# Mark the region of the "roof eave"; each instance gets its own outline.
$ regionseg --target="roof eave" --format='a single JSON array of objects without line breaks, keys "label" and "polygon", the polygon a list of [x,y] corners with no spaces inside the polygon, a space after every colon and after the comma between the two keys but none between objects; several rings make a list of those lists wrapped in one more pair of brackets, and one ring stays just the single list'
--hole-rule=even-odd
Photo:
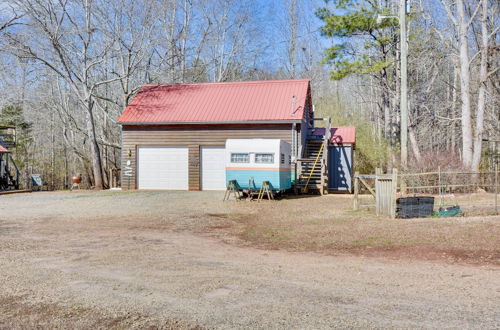
[{"label": "roof eave", "polygon": [[303,119],[298,119],[294,120],[277,120],[255,121],[218,121],[204,122],[206,121],[200,122],[116,122],[120,125],[140,126],[163,125],[214,125],[237,124],[288,124],[301,123]]}]

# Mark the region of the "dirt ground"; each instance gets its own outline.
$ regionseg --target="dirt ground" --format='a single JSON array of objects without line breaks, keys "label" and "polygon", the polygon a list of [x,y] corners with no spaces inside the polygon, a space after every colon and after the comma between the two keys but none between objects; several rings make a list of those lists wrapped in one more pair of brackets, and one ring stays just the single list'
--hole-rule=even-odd
[{"label": "dirt ground", "polygon": [[500,328],[499,217],[483,216],[442,219],[389,220],[375,217],[366,212],[352,212],[350,197],[337,195],[266,202],[221,202],[222,193],[191,192],[49,192],[0,196],[0,328],[185,328],[332,328]]}]

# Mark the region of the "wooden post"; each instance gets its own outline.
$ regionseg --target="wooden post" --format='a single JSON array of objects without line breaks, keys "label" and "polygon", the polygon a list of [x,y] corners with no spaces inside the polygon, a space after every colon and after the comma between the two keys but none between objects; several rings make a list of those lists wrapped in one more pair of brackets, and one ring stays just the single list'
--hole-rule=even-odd
[{"label": "wooden post", "polygon": [[401,176],[400,179],[400,192],[402,196],[405,196],[407,193],[407,184],[404,176]]},{"label": "wooden post", "polygon": [[498,214],[498,164],[495,164],[495,213]]},{"label": "wooden post", "polygon": [[325,124],[325,133],[323,143],[323,150],[321,166],[321,195],[328,193],[328,177],[327,177],[329,169],[328,159],[328,155],[330,136],[331,120],[329,117],[325,119],[326,123]]},{"label": "wooden post", "polygon": [[381,209],[381,193],[379,185],[379,175],[381,174],[381,170],[380,168],[376,168],[375,175],[375,194],[376,210],[376,214],[377,216],[380,215]]},{"label": "wooden post", "polygon": [[356,171],[354,177],[354,193],[353,204],[353,208],[356,212],[359,208],[359,199],[358,201],[359,195],[358,197],[359,191],[359,179],[358,177],[359,173],[360,172]]},{"label": "wooden post", "polygon": [[443,194],[441,182],[441,173],[440,166],[438,166],[438,189],[440,200],[440,207],[443,207]]},{"label": "wooden post", "polygon": [[322,197],[325,193],[325,169],[324,158],[325,150],[323,147],[323,158],[324,159],[320,160],[321,165],[320,168],[321,177],[320,175],[320,194]]},{"label": "wooden post", "polygon": [[392,187],[391,196],[390,215],[392,219],[394,219],[396,214],[396,206],[397,194],[397,190],[398,182],[397,184],[398,175],[398,171],[395,167],[393,170],[392,179]]}]

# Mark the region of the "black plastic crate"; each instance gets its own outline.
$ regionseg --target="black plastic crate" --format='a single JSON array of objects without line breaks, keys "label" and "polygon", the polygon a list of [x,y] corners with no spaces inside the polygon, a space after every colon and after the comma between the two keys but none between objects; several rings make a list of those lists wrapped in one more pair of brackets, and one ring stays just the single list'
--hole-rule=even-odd
[{"label": "black plastic crate", "polygon": [[407,218],[428,217],[433,215],[434,203],[434,197],[409,197],[401,198],[397,199],[397,205],[396,212],[399,218]]}]

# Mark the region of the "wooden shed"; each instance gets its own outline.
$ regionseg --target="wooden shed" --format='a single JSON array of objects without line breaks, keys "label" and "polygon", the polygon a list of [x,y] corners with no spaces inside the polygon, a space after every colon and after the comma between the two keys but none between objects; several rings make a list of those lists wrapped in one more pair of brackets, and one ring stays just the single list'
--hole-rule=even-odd
[{"label": "wooden shed", "polygon": [[[328,149],[328,190],[331,192],[347,192],[351,193],[353,188],[353,176],[354,154],[356,142],[356,128],[353,126],[340,126],[330,128],[330,139]],[[325,132],[325,128],[314,128],[312,134],[313,135],[324,136]]]}]

